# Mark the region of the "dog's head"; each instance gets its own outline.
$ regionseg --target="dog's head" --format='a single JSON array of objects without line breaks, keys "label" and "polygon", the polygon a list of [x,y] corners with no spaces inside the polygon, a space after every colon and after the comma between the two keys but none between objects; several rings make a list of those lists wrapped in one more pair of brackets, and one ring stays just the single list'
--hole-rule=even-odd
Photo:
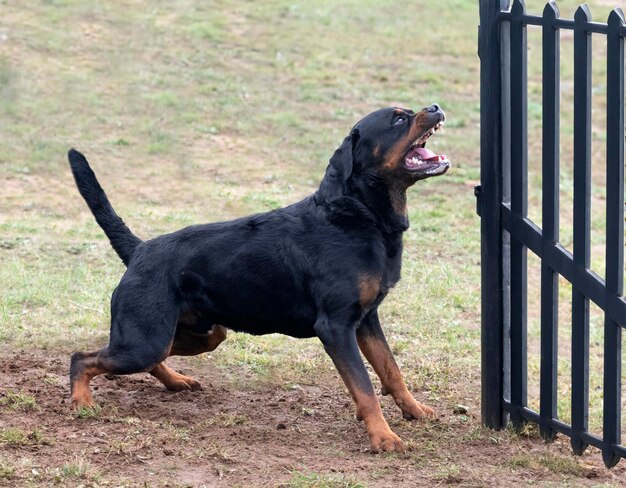
[{"label": "dog's head", "polygon": [[445,114],[438,105],[434,104],[416,113],[409,109],[395,108],[381,109],[370,114],[357,123],[330,160],[323,186],[328,190],[329,196],[339,196],[345,194],[350,178],[383,183],[396,189],[405,190],[419,180],[443,174],[450,168],[450,163],[445,155],[438,155],[425,147],[427,141],[445,122]]}]

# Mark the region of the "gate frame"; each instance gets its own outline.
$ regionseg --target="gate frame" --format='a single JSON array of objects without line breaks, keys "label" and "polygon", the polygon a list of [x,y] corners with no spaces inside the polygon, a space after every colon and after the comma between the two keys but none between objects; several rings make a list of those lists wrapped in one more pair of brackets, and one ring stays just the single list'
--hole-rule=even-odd
[{"label": "gate frame", "polygon": [[[555,1],[548,2],[542,16],[527,15],[523,0],[505,0],[480,0],[480,19],[478,51],[481,62],[481,185],[476,186],[477,210],[481,218],[481,258],[482,302],[481,307],[482,421],[488,428],[501,429],[507,425],[509,416],[516,428],[529,421],[537,423],[543,439],[552,440],[558,431],[570,437],[573,451],[581,455],[590,444],[601,449],[605,465],[612,468],[626,453],[626,447],[621,445],[621,336],[626,324],[626,300],[624,296],[624,43],[626,24],[623,12],[618,7],[612,11],[606,24],[592,22],[590,10],[585,3],[578,8],[573,20],[561,19]],[[590,270],[591,102],[591,33],[607,36],[607,101],[606,204],[606,274],[604,280]],[[559,244],[559,153],[560,33],[562,29],[574,31],[574,239],[573,254]],[[543,66],[542,229],[527,218],[527,25],[541,26],[543,31]],[[541,345],[540,412],[535,412],[527,407],[527,248],[541,259]],[[564,276],[572,285],[572,426],[557,419],[558,275]],[[589,300],[595,302],[605,313],[603,439],[588,433],[589,343]]]},{"label": "gate frame", "polygon": [[474,189],[477,200],[477,211],[481,219],[481,374],[481,412],[483,425],[495,429],[502,429],[508,424],[508,415],[505,411],[503,399],[511,394],[509,386],[505,381],[505,369],[510,363],[510,350],[503,345],[510,326],[505,318],[509,316],[509,304],[505,302],[504,288],[509,281],[509,270],[503,269],[505,247],[501,234],[502,222],[501,205],[503,193],[502,155],[502,115],[501,78],[502,68],[499,14],[508,8],[509,0],[480,0],[480,19],[478,43],[478,54],[481,62],[480,73],[480,128],[481,184]]}]

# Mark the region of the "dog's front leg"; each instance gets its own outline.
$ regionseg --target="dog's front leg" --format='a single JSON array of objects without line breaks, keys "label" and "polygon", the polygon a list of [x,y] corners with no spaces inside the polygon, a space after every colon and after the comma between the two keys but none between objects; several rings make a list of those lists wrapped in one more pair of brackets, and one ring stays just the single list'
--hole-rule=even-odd
[{"label": "dog's front leg", "polygon": [[363,320],[356,332],[359,347],[378,375],[382,383],[382,391],[383,395],[391,394],[395,402],[402,411],[405,418],[410,419],[424,417],[432,417],[436,414],[431,408],[416,401],[407,388],[399,368],[388,345],[378,318],[377,310],[373,310]]},{"label": "dog's front leg", "polygon": [[358,420],[364,420],[370,441],[371,447],[374,452],[382,451],[402,451],[404,447],[402,440],[392,431],[383,416],[381,408],[364,364],[359,353],[355,332],[355,326],[347,325],[345,321],[334,320],[324,317],[317,321],[315,325],[315,331],[322,342],[326,351],[333,361],[349,391],[356,405],[357,415]]}]

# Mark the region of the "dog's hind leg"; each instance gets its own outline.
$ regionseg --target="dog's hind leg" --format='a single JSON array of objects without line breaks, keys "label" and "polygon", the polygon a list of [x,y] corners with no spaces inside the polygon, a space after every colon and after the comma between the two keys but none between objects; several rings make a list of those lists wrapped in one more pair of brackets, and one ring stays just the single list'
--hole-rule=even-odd
[{"label": "dog's hind leg", "polygon": [[[72,356],[70,370],[70,380],[71,400],[73,408],[84,407],[92,407],[94,403],[89,387],[90,380],[97,375],[108,373],[119,375],[150,371],[168,356],[173,339],[176,321],[177,311],[166,306],[170,303],[166,300],[163,293],[159,295],[154,292],[145,294],[133,293],[121,284],[112,297],[112,313],[111,332],[108,346],[95,352],[89,353],[77,352]],[[161,296],[162,300],[158,305],[149,300],[154,296]]]},{"label": "dog's hind leg", "polygon": [[107,369],[101,364],[101,359],[99,355],[103,350],[94,352],[88,353],[77,352],[73,354],[71,358],[70,371],[70,382],[71,400],[73,408],[84,407],[90,408],[95,405],[89,386],[90,380],[97,375],[107,373]]},{"label": "dog's hind leg", "polygon": [[181,327],[179,322],[169,355],[190,356],[196,355],[212,351],[218,347],[225,339],[227,335],[227,328],[217,324],[213,325],[211,329],[206,332],[196,332],[187,328]]},{"label": "dog's hind leg", "polygon": [[[197,355],[214,350],[226,338],[227,332],[226,328],[220,325],[216,324],[207,332],[197,332],[184,327],[180,320],[179,321],[173,343],[169,353],[170,356],[176,355],[185,356]],[[162,362],[155,367],[150,373],[162,383],[169,390],[177,391],[186,390],[201,390],[201,384],[193,378],[176,372]]]},{"label": "dog's hind leg", "polygon": [[163,362],[161,362],[150,371],[150,374],[156,378],[169,390],[175,391],[190,390],[196,391],[202,389],[201,384],[193,378],[179,373],[170,368]]},{"label": "dog's hind leg", "polygon": [[155,347],[147,351],[139,345],[135,347],[116,348],[110,345],[98,351],[87,353],[77,352],[72,355],[70,369],[70,382],[71,400],[73,408],[84,407],[93,407],[94,403],[89,386],[91,379],[99,374],[107,374],[124,375],[152,370],[156,364],[160,363],[167,354],[167,344],[159,351]]},{"label": "dog's hind leg", "polygon": [[409,420],[424,417],[435,417],[434,411],[429,407],[416,401],[406,386],[399,368],[388,345],[378,318],[377,310],[373,310],[368,316],[364,318],[356,333],[358,343],[361,350],[378,375],[382,383],[382,395],[391,394],[396,404],[402,411],[405,418]]}]

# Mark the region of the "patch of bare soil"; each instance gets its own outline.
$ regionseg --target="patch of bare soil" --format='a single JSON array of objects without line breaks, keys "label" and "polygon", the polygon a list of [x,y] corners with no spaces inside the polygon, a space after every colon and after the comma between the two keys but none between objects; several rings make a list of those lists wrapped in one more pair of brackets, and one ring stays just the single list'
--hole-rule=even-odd
[{"label": "patch of bare soil", "polygon": [[[384,411],[393,429],[407,442],[408,450],[402,454],[371,454],[368,449],[368,441],[363,425],[354,419],[352,403],[338,378],[313,377],[314,386],[255,385],[242,388],[240,379],[213,368],[210,363],[177,358],[167,360],[176,369],[197,378],[205,387],[199,392],[168,392],[148,374],[93,379],[94,398],[103,406],[97,416],[78,417],[69,411],[67,374],[69,355],[16,352],[0,356],[0,485],[126,486],[346,486],[350,484],[296,484],[298,473],[318,475],[327,480],[354,480],[371,487],[448,485],[493,487],[525,485],[530,481],[541,486],[566,480],[573,486],[618,485],[626,479],[625,461],[610,471],[604,468],[597,450],[580,458],[570,455],[566,439],[546,446],[541,440],[482,430],[479,413],[463,415],[440,411],[439,421],[405,422],[387,397],[383,399]],[[35,397],[37,405],[30,405],[27,396]]]}]

